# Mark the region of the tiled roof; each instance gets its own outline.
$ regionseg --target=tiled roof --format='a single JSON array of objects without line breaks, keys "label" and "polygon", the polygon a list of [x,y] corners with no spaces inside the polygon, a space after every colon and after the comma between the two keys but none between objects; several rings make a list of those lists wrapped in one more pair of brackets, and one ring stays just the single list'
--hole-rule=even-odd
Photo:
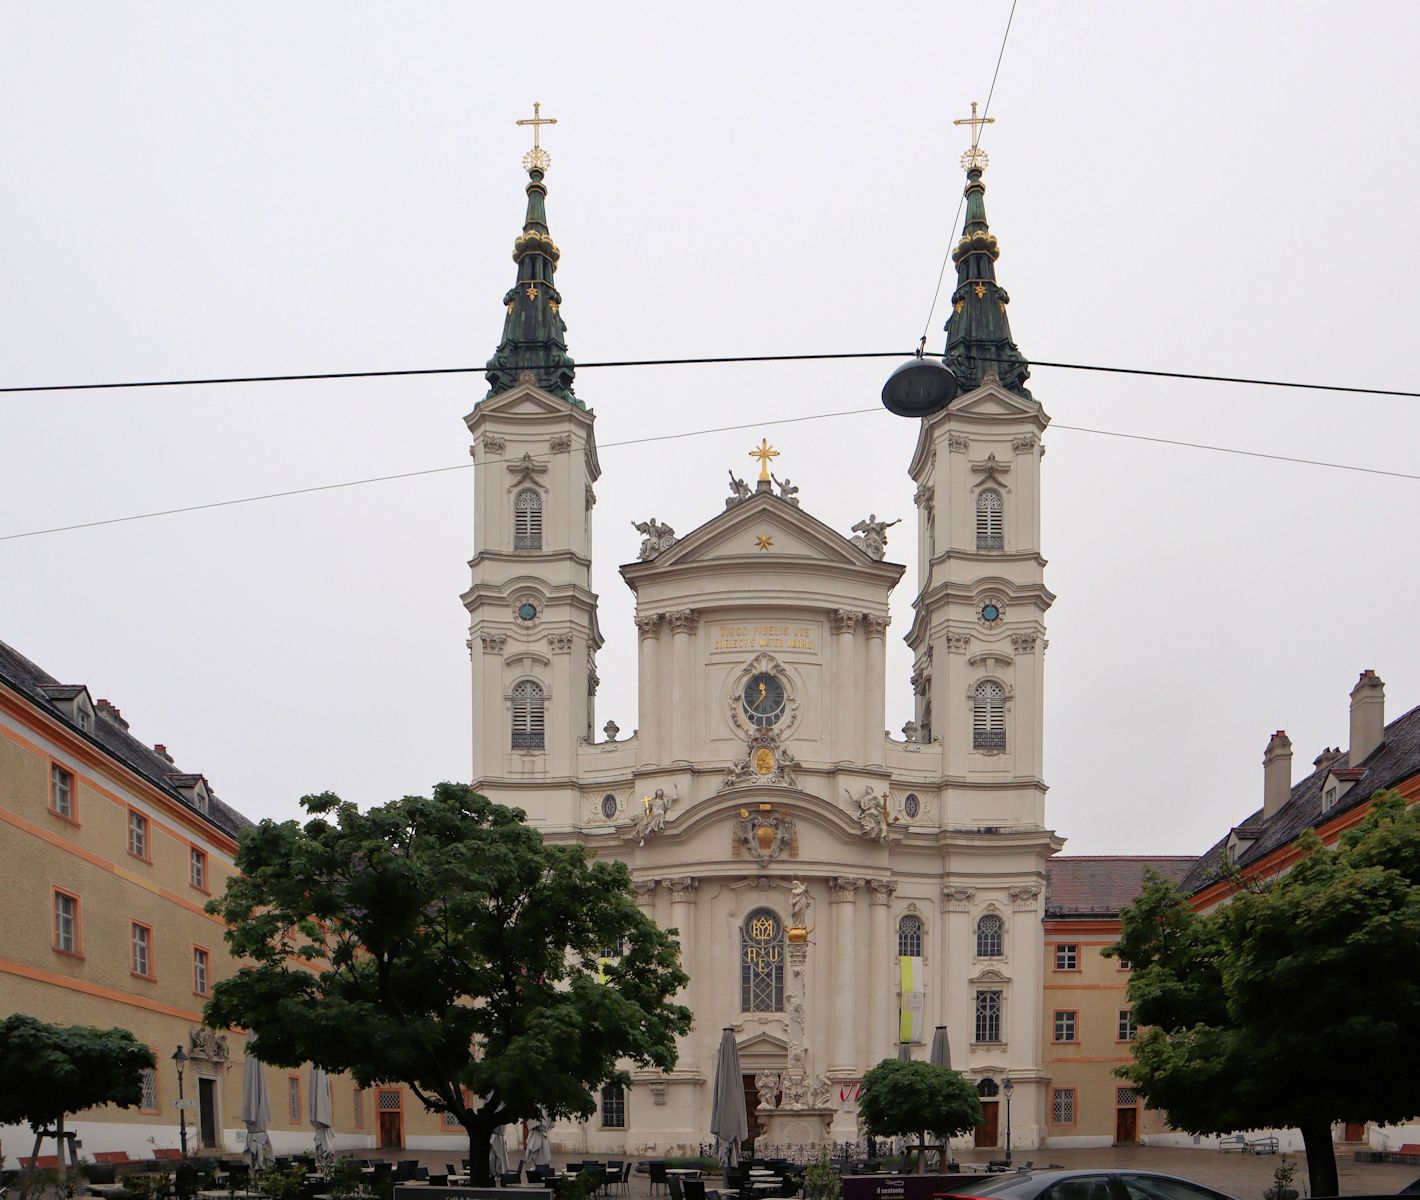
[{"label": "tiled roof", "polygon": [[[1236,864],[1243,868],[1289,843],[1306,829],[1328,821],[1368,800],[1375,791],[1398,785],[1420,773],[1420,706],[1386,725],[1382,743],[1356,770],[1347,766],[1344,756],[1316,770],[1292,787],[1289,801],[1268,821],[1264,822],[1260,808],[1252,811],[1239,825],[1260,827],[1262,834],[1239,854]],[[1218,880],[1229,835],[1225,835],[1205,853],[1181,883],[1185,892],[1193,894]],[[1322,812],[1322,786],[1329,773],[1341,779],[1356,776],[1354,783],[1329,811]]]},{"label": "tiled roof", "polygon": [[1175,881],[1182,879],[1198,861],[1192,856],[1058,856],[1049,860],[1046,867],[1046,919],[1095,919],[1115,916],[1138,896],[1144,885],[1145,868],[1150,868]]},{"label": "tiled roof", "polygon": [[0,684],[19,694],[36,707],[65,724],[74,735],[88,740],[114,759],[223,832],[234,837],[251,824],[250,820],[214,796],[210,798],[207,813],[202,813],[175,788],[178,781],[200,778],[180,772],[173,764],[130,734],[120,725],[101,715],[96,716],[87,732],[78,728],[66,709],[54,701],[76,697],[84,688],[77,685],[63,685],[6,643],[0,641]]}]

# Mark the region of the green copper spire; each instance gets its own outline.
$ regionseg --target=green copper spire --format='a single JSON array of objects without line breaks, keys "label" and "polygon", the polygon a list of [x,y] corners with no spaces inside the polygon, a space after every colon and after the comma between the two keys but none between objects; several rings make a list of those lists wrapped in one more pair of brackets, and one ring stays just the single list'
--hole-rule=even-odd
[{"label": "green copper spire", "polygon": [[990,232],[985,212],[982,176],[986,155],[974,146],[962,159],[968,175],[965,191],[965,222],[962,237],[951,254],[957,269],[957,285],[952,295],[953,311],[946,324],[947,337],[945,362],[958,379],[963,392],[979,387],[993,373],[1002,386],[1028,399],[1034,399],[1024,384],[1029,375],[1029,364],[1013,341],[1006,312],[1010,297],[996,281],[994,265],[999,255],[998,241]]},{"label": "green copper spire", "polygon": [[549,233],[545,209],[546,187],[543,181],[551,159],[540,146],[540,125],[556,122],[540,118],[540,105],[535,105],[535,119],[517,122],[534,126],[535,145],[522,162],[531,179],[526,188],[527,208],[523,232],[514,242],[513,257],[518,266],[517,284],[504,295],[506,314],[502,338],[494,355],[487,363],[488,398],[528,381],[582,409],[587,406],[573,394],[574,363],[567,351],[564,322],[560,315],[561,296],[553,281],[560,254]]}]

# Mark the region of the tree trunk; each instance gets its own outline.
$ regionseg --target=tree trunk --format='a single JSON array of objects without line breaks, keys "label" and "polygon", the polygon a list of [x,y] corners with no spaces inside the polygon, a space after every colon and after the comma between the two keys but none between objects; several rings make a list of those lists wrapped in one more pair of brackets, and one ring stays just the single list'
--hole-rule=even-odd
[{"label": "tree trunk", "polygon": [[919,1131],[919,1145],[917,1167],[917,1174],[925,1174],[925,1131]]},{"label": "tree trunk", "polygon": [[57,1163],[60,1170],[64,1170],[67,1165],[75,1165],[66,1163],[66,1145],[64,1135],[64,1114],[60,1113],[56,1123]]},{"label": "tree trunk", "polygon": [[475,1120],[466,1127],[469,1139],[469,1173],[471,1185],[487,1187],[494,1184],[490,1167],[490,1154],[492,1129]]},{"label": "tree trunk", "polygon": [[1339,1193],[1338,1174],[1330,1120],[1315,1120],[1301,1123],[1299,1127],[1302,1135],[1307,1161],[1311,1197],[1336,1197]]}]

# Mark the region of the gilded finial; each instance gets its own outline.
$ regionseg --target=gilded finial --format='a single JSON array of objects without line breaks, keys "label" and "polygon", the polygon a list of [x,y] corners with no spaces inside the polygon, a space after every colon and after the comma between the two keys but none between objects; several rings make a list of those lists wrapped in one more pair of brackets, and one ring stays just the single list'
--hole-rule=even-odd
[{"label": "gilded finial", "polygon": [[532,126],[534,131],[534,146],[522,159],[523,168],[530,172],[535,170],[546,173],[550,166],[550,155],[540,147],[540,126],[557,124],[556,118],[540,118],[540,102],[534,102],[534,117],[525,119],[518,119],[515,123],[519,126]]},{"label": "gilded finial", "polygon": [[978,104],[974,100],[971,104],[971,117],[956,119],[952,123],[957,126],[969,125],[972,131],[972,141],[970,149],[963,153],[960,162],[961,168],[965,171],[985,168],[989,162],[987,154],[979,148],[979,137],[982,126],[996,122],[994,118],[977,116]]}]

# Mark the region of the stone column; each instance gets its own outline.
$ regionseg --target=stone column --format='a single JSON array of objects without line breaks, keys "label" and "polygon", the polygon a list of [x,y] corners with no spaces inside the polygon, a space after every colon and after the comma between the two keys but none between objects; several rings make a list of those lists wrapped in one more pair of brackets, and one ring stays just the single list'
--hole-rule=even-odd
[{"label": "stone column", "polygon": [[885,707],[885,661],[886,657],[885,634],[890,618],[865,613],[867,672],[865,690],[867,717],[864,728],[868,741],[864,748],[865,753],[861,761],[867,765],[882,764],[885,758],[885,744],[882,715]]},{"label": "stone column", "polygon": [[896,947],[890,920],[890,903],[898,885],[895,880],[870,880],[869,885],[869,903],[870,974],[868,986],[868,1030],[864,1043],[863,1063],[867,1068],[892,1054],[891,1046],[895,1039],[891,1001],[894,990],[893,957],[891,952]]},{"label": "stone column", "polygon": [[[947,883],[942,886],[941,917],[942,930],[937,939],[939,983],[936,1003],[924,1013],[924,1025],[929,1028],[938,1023],[947,1025],[954,1056],[959,1045],[964,1061],[970,1044],[974,1039],[974,1002],[964,978],[973,973],[969,968],[974,950],[971,940],[974,935],[971,927],[970,910],[976,889]],[[948,963],[954,960],[967,968],[957,980],[951,979]]]},{"label": "stone column", "polygon": [[830,879],[830,901],[832,917],[833,976],[834,980],[833,1021],[829,1060],[830,1069],[852,1078],[859,1070],[856,1037],[856,1002],[857,974],[855,970],[858,942],[856,926],[856,894],[865,882],[859,877],[839,876]]},{"label": "stone column", "polygon": [[829,757],[833,759],[859,757],[859,735],[853,724],[854,713],[860,708],[857,693],[854,633],[858,614],[848,610],[838,609],[829,614],[834,639],[833,691],[839,701],[835,704],[834,747]]},{"label": "stone column", "polygon": [[[696,973],[694,936],[695,894],[698,889],[698,879],[689,876],[668,877],[662,881],[670,893],[670,925],[678,931],[682,968],[690,978],[690,983],[674,997],[675,1002],[694,1008],[691,999]],[[677,1039],[677,1071],[694,1072],[697,1068],[695,1049],[695,1030]]]},{"label": "stone column", "polygon": [[640,747],[639,760],[661,763],[660,739],[662,735],[661,700],[658,694],[659,676],[659,638],[661,614],[638,615],[635,619],[640,634],[638,724]]},{"label": "stone column", "polygon": [[642,913],[654,920],[655,910],[656,893],[659,883],[657,879],[641,879],[633,881],[632,887],[635,894],[635,903]]},{"label": "stone column", "polygon": [[695,673],[691,663],[691,635],[695,628],[695,612],[689,608],[667,612],[673,637],[672,650],[672,675],[671,716],[672,742],[666,749],[662,761],[693,758],[692,733],[692,717]]}]

